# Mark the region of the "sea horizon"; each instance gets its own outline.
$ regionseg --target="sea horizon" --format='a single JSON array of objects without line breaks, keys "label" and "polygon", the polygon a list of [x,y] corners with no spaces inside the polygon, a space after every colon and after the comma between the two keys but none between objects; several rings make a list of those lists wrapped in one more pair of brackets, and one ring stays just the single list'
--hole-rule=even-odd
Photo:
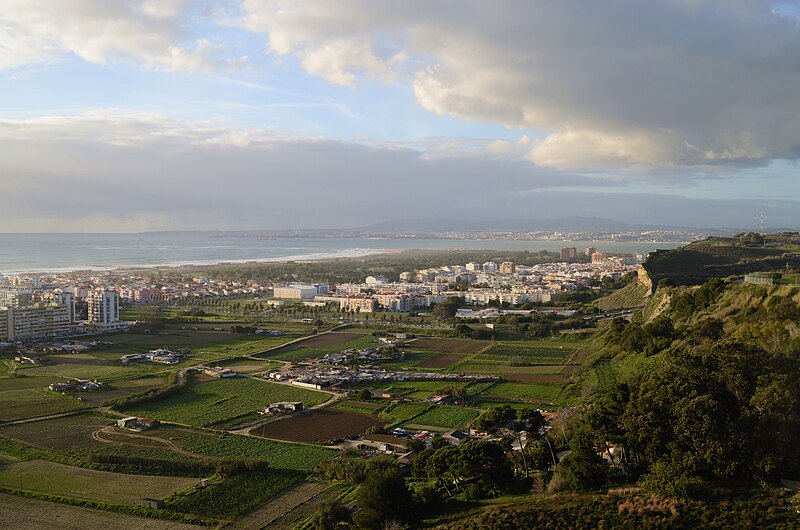
[{"label": "sea horizon", "polygon": [[626,254],[647,253],[659,248],[667,249],[677,247],[682,243],[668,242],[561,240],[450,239],[393,238],[279,237],[264,239],[249,237],[218,238],[207,235],[216,231],[175,232],[106,233],[102,234],[72,233],[0,234],[0,274],[49,273],[63,273],[82,270],[105,271],[119,269],[217,265],[225,263],[304,261],[359,257],[375,254],[410,250],[438,250],[557,251],[565,246],[584,247],[592,246],[609,254]]}]

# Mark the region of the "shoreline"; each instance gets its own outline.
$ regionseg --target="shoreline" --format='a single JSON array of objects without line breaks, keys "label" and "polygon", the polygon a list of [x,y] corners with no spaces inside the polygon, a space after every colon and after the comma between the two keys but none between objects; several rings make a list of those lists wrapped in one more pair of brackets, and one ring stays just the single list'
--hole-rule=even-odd
[{"label": "shoreline", "polygon": [[318,253],[295,255],[281,257],[228,260],[197,260],[162,263],[136,264],[124,264],[113,266],[93,266],[89,265],[83,266],[52,268],[43,268],[8,271],[0,271],[0,275],[10,275],[8,276],[31,274],[43,275],[54,274],[66,274],[78,272],[120,272],[159,269],[177,269],[183,267],[202,267],[232,265],[301,262],[318,262],[338,259],[357,258],[381,254],[395,254],[414,249],[349,249],[343,251],[328,253]]},{"label": "shoreline", "polygon": [[[604,249],[604,241],[560,240],[541,240],[526,242],[501,239],[461,240],[450,240],[450,244],[440,245],[443,241],[438,239],[433,246],[428,240],[415,240],[409,247],[395,245],[396,240],[382,239],[386,244],[378,248],[361,247],[354,239],[341,241],[346,248],[321,248],[285,247],[270,250],[290,253],[282,256],[259,257],[256,249],[250,249],[256,256],[227,259],[220,256],[226,254],[224,247],[215,247],[217,256],[195,259],[159,259],[163,254],[152,248],[143,249],[143,255],[133,256],[121,251],[118,263],[112,263],[114,249],[97,247],[89,249],[88,255],[83,256],[88,261],[96,257],[100,263],[93,264],[84,262],[74,248],[64,261],[77,263],[58,266],[26,266],[23,259],[18,259],[11,248],[5,270],[0,270],[0,275],[53,275],[86,272],[106,273],[162,269],[172,270],[184,267],[204,267],[234,265],[282,263],[293,262],[304,263],[343,259],[350,259],[381,255],[393,255],[409,252],[462,252],[477,251],[516,252],[521,251],[538,252],[545,251],[555,253],[563,246],[596,246],[610,255],[620,255],[649,252],[656,248],[675,248],[682,245],[674,242],[615,242],[616,249]],[[33,258],[26,261],[58,263],[60,258],[56,255]],[[101,257],[94,256],[92,252],[107,252]],[[269,253],[270,249],[264,248],[262,253]],[[141,257],[141,263],[135,263],[137,257]],[[24,257],[27,249],[21,249]],[[4,259],[0,253],[0,264]],[[177,247],[165,250],[175,251]]]}]

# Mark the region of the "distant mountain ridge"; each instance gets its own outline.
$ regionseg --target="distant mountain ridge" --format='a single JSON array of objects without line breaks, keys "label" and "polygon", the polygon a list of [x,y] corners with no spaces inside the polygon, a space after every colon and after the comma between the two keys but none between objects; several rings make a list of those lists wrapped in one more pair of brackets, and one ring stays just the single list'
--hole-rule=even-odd
[{"label": "distant mountain ridge", "polygon": [[631,224],[607,218],[574,216],[558,219],[507,219],[483,221],[465,221],[447,218],[409,219],[396,219],[359,228],[364,231],[408,232],[453,231],[506,230],[511,231],[562,231],[571,232],[576,231],[599,232],[658,230],[698,230],[693,227],[663,226],[655,225]]}]

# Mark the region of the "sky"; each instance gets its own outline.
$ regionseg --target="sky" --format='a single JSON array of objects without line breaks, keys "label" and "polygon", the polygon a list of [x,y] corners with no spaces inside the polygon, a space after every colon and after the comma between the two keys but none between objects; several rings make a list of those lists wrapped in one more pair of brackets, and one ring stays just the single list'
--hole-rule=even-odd
[{"label": "sky", "polygon": [[674,226],[751,228],[762,213],[766,227],[800,228],[800,3],[747,0],[403,0],[1,0],[0,5],[0,232],[128,232],[156,230],[352,228],[394,219],[449,218],[476,221],[503,219],[549,219],[580,216]]}]

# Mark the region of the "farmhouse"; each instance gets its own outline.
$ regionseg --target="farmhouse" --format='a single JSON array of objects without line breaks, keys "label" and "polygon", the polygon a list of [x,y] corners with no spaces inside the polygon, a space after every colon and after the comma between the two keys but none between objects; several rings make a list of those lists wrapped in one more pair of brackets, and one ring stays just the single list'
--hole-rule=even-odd
[{"label": "farmhouse", "polygon": [[278,403],[273,403],[264,409],[264,414],[290,414],[296,412],[303,412],[303,402],[276,402]]},{"label": "farmhouse", "polygon": [[237,377],[239,374],[229,368],[219,367],[206,367],[202,370],[205,374],[213,377],[220,378]]},{"label": "farmhouse", "polygon": [[137,431],[154,428],[160,426],[160,421],[148,418],[128,417],[117,420],[117,427],[125,428]]},{"label": "farmhouse", "polygon": [[93,391],[102,389],[103,383],[93,380],[70,379],[60,383],[53,383],[48,386],[48,389],[55,392],[61,392],[78,390]]}]

